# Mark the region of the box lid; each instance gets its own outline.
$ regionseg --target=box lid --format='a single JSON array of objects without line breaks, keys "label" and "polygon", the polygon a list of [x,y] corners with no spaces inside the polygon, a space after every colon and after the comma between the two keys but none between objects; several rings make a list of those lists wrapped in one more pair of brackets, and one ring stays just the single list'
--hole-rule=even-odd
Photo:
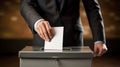
[{"label": "box lid", "polygon": [[88,59],[93,57],[93,53],[91,49],[87,46],[77,47],[64,47],[62,51],[60,50],[44,50],[43,48],[39,48],[38,50],[38,48],[34,48],[31,46],[26,46],[25,48],[20,51],[19,52],[19,57],[22,58],[44,58],[42,59],[49,58],[72,58],[70,59],[74,58],[78,59],[76,58],[88,58]]}]

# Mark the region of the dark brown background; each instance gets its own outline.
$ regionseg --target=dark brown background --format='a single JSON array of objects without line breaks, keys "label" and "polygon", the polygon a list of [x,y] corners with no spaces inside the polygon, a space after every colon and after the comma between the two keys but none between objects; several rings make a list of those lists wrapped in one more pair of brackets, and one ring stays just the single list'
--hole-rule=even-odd
[{"label": "dark brown background", "polygon": [[[31,45],[32,37],[33,39],[32,34],[29,28],[26,23],[23,19],[20,14],[20,0],[0,0],[0,67],[18,67],[20,66],[19,63],[18,51],[22,49],[23,47],[27,45]],[[100,2],[103,17],[105,26],[105,31],[107,43],[106,43],[108,47],[108,52],[104,55],[101,57],[97,57],[93,58],[92,63],[92,67],[120,67],[120,27],[120,0],[99,0],[99,4]],[[92,36],[89,28],[88,23],[84,9],[81,2],[81,6],[80,15],[82,16],[82,20],[84,27],[84,31],[85,29],[83,36],[84,34],[84,43],[92,48],[93,48],[92,44],[93,44],[92,40]]]}]

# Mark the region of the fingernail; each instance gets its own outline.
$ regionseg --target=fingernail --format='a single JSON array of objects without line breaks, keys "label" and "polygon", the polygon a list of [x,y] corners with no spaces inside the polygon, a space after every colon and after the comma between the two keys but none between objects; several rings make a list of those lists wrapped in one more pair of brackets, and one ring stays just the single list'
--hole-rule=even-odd
[{"label": "fingernail", "polygon": [[49,42],[49,39],[46,40]]},{"label": "fingernail", "polygon": [[46,39],[44,40],[48,41],[50,40]]},{"label": "fingernail", "polygon": [[52,36],[50,36],[50,39],[52,39]]},{"label": "fingernail", "polygon": [[47,39],[48,42],[50,42],[50,39]]}]

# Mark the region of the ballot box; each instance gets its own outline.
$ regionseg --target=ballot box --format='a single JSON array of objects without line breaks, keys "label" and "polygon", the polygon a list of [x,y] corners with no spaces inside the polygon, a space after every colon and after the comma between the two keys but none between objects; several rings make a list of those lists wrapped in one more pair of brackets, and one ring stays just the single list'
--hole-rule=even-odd
[{"label": "ballot box", "polygon": [[63,50],[45,50],[42,48],[34,48],[30,46],[26,46],[25,48],[20,51],[19,52],[20,63],[20,67],[91,67],[92,60],[93,56],[93,52],[91,50],[88,46],[78,47],[64,47]]}]

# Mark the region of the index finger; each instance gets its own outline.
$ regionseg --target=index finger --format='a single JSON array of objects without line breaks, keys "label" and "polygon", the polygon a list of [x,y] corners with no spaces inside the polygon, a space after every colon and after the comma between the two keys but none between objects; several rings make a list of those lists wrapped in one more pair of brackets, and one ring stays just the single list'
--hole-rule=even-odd
[{"label": "index finger", "polygon": [[50,40],[53,36],[52,33],[52,28],[49,23],[50,22],[46,21],[45,26],[47,30],[47,32],[49,36]]}]

